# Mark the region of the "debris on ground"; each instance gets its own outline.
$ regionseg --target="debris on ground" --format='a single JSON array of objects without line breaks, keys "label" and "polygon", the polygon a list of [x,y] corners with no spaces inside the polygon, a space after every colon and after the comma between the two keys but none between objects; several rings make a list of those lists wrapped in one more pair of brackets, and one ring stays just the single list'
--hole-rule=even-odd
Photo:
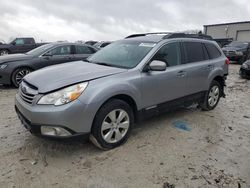
[{"label": "debris on ground", "polygon": [[191,131],[191,129],[187,123],[187,122],[180,120],[176,120],[178,121],[175,121],[172,123],[175,128],[186,131]]}]

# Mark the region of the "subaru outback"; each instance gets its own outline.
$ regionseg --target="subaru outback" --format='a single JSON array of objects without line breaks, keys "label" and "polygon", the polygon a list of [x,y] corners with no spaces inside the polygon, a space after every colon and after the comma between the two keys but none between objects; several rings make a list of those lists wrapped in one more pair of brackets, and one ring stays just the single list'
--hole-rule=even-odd
[{"label": "subaru outback", "polygon": [[216,42],[201,36],[178,33],[150,33],[132,35],[111,44],[90,57],[87,61],[57,65],[42,69],[25,76],[20,85],[18,94],[16,95],[15,106],[16,111],[23,125],[33,134],[50,137],[65,138],[81,135],[87,135],[94,144],[103,149],[111,149],[120,145],[126,141],[134,123],[152,114],[158,113],[179,106],[187,106],[197,102],[203,110],[211,110],[216,107],[221,97],[225,97],[224,91],[225,81],[228,71],[229,60],[225,56]]}]

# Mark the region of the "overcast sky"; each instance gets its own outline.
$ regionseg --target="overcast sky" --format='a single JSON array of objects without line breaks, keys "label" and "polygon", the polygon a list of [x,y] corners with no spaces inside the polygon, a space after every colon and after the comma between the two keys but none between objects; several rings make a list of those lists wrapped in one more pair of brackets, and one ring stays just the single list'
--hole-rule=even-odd
[{"label": "overcast sky", "polygon": [[49,41],[66,40],[70,41],[83,40],[116,40],[133,33],[164,31],[178,31],[198,29],[202,30],[204,24],[213,24],[218,23],[250,20],[250,4],[248,0],[0,0],[0,39],[7,41],[12,37],[33,36],[38,40]]}]

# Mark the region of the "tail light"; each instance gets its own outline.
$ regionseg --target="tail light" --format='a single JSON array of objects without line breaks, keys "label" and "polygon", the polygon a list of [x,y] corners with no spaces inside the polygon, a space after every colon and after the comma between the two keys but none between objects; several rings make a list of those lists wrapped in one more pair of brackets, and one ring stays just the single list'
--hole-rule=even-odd
[{"label": "tail light", "polygon": [[225,64],[229,65],[230,64],[230,60],[227,58],[225,62]]}]

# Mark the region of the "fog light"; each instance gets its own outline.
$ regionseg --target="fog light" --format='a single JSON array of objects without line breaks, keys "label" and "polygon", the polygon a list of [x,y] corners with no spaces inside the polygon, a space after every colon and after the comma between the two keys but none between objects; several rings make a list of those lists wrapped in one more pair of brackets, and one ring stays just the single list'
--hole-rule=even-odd
[{"label": "fog light", "polygon": [[70,132],[63,128],[59,127],[43,126],[41,126],[41,134],[47,136],[56,136],[60,137],[71,136],[72,134]]}]

